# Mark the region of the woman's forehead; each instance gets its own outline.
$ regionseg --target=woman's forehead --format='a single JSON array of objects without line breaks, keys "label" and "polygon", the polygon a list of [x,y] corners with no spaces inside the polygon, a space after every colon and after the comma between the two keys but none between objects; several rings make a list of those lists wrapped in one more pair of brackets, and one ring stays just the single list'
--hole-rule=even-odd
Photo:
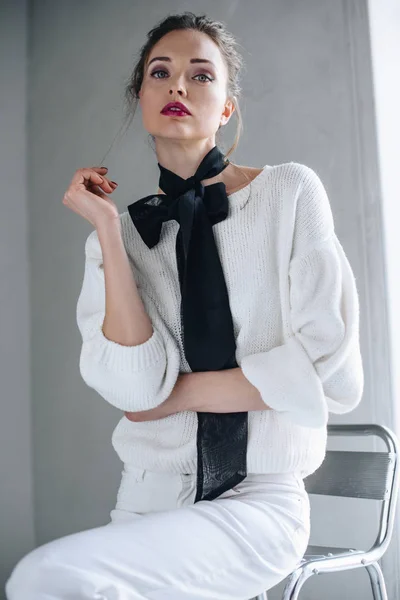
[{"label": "woman's forehead", "polygon": [[198,31],[182,30],[170,32],[158,41],[150,53],[147,61],[151,60],[156,56],[168,56],[173,62],[180,59],[184,58],[190,61],[191,58],[200,58],[208,60],[214,64],[217,69],[222,65],[222,58],[218,47],[208,35]]}]

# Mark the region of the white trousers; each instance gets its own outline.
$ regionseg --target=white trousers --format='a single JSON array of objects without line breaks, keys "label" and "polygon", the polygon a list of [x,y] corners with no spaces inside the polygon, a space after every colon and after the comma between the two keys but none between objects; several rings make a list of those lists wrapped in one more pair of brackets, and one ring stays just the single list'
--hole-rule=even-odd
[{"label": "white trousers", "polygon": [[157,473],[124,465],[116,508],[110,512],[111,521],[105,525],[65,536],[38,547],[24,556],[16,565],[6,583],[6,600],[144,600],[248,600],[276,585],[290,574],[300,562],[308,544],[310,532],[310,503],[303,481],[298,474],[249,474],[245,480],[213,501],[194,502],[196,487],[195,475],[185,474]]}]

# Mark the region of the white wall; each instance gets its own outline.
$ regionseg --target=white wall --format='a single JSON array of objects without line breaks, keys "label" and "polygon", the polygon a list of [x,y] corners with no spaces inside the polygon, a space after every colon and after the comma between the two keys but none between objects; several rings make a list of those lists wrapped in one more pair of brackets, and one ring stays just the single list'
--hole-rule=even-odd
[{"label": "white wall", "polygon": [[[384,244],[387,278],[387,296],[390,327],[389,326],[392,360],[392,374],[393,398],[400,399],[400,314],[398,309],[400,305],[400,271],[398,259],[400,255],[400,239],[398,227],[400,220],[400,178],[399,167],[400,145],[400,3],[396,0],[369,0],[370,23],[376,117],[382,197],[382,209],[384,236]],[[400,414],[398,401],[393,404],[398,431],[400,429]]]},{"label": "white wall", "polygon": [[[378,145],[378,153],[381,187],[381,204],[384,238],[384,248],[387,282],[386,293],[387,297],[389,338],[391,358],[391,373],[393,422],[398,433],[400,429],[400,411],[399,407],[400,389],[400,270],[398,261],[400,254],[400,238],[398,228],[400,220],[400,176],[399,171],[400,139],[400,4],[397,0],[368,0],[374,91]],[[394,561],[391,561],[386,570],[387,575],[398,579],[396,598],[400,596],[400,577]],[[397,512],[398,545],[400,543],[400,505]]]},{"label": "white wall", "polygon": [[[30,497],[29,392],[32,400],[33,469],[36,546],[69,533],[105,524],[115,503],[122,466],[111,445],[111,434],[121,414],[85,385],[79,374],[80,335],[75,322],[76,303],[83,277],[85,240],[92,227],[62,204],[62,197],[76,167],[100,164],[122,122],[122,88],[147,31],[168,12],[199,11],[199,3],[155,0],[146,4],[124,0],[112,2],[48,2],[36,0],[30,4],[29,26],[27,206],[21,168],[25,141],[21,127],[23,110],[20,90],[10,87],[6,115],[9,128],[7,137],[2,136],[2,169],[8,169],[5,196],[15,202],[2,204],[3,215],[1,243],[12,249],[12,263],[2,261],[3,279],[12,282],[13,297],[2,292],[2,315],[7,314],[8,334],[1,341],[6,359],[1,362],[6,422],[1,438],[2,452],[0,477],[16,488],[22,478],[26,489],[15,492],[26,504],[10,502],[0,514],[0,528],[7,527],[1,546],[8,566],[32,544],[32,502]],[[392,426],[393,404],[386,305],[386,284],[383,235],[370,56],[369,29],[366,0],[350,3],[325,0],[231,2],[202,1],[200,11],[225,21],[241,43],[247,67],[243,81],[244,134],[234,159],[236,163],[257,166],[289,161],[305,162],[319,173],[329,193],[337,231],[355,273],[361,301],[361,340],[366,382],[364,400],[358,409],[345,418],[331,418],[331,423],[376,422]],[[105,160],[112,178],[120,183],[115,198],[121,213],[134,200],[157,188],[158,170],[138,113],[131,129]],[[367,546],[372,543],[377,511],[371,504],[328,502],[313,497],[312,543]],[[367,573],[362,569],[309,580],[304,591],[308,600],[327,599],[355,600],[371,597]],[[21,27],[25,13],[8,9],[7,42],[12,50],[5,68],[23,76],[25,55]],[[389,592],[394,590],[395,547],[389,564]],[[342,528],[337,525],[338,509],[349,511]],[[32,381],[30,381],[28,344],[31,336]],[[270,599],[279,598],[280,586],[270,592]],[[28,259],[31,279],[30,296],[27,287]],[[227,136],[227,145],[233,138],[233,120]],[[10,351],[8,339],[16,341],[14,354]],[[23,512],[28,520],[16,525]]]}]

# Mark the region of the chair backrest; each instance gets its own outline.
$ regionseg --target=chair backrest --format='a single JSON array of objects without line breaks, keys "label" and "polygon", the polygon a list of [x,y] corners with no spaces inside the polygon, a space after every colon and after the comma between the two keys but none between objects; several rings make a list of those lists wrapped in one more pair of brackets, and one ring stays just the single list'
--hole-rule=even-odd
[{"label": "chair backrest", "polygon": [[371,550],[381,547],[382,555],[390,541],[393,529],[396,510],[400,473],[399,468],[399,443],[395,434],[388,427],[372,424],[363,424],[353,425],[328,425],[328,436],[359,436],[374,435],[379,437],[386,443],[387,452],[333,451],[327,451],[322,465],[312,474],[303,480],[308,493],[332,496],[351,497],[381,500],[382,506],[379,531],[375,543]]}]

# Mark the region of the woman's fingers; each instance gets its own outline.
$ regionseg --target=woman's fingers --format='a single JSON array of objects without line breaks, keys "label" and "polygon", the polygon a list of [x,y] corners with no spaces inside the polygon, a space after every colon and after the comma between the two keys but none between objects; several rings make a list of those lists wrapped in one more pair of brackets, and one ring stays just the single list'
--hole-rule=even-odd
[{"label": "woman's fingers", "polygon": [[[106,177],[106,172],[107,174],[108,170],[106,167],[93,167],[94,171],[95,169],[103,181],[107,183],[108,187],[108,191],[109,191],[113,192],[116,187],[116,183],[115,185],[110,179]],[[102,187],[101,184],[100,187]]]},{"label": "woman's fingers", "polygon": [[71,184],[79,185],[79,184],[83,185],[88,189],[93,186],[97,186],[101,187],[104,191],[108,192],[112,192],[116,187],[105,175],[107,169],[103,167],[94,167],[90,168],[83,168],[79,169],[75,172],[71,182]]}]

